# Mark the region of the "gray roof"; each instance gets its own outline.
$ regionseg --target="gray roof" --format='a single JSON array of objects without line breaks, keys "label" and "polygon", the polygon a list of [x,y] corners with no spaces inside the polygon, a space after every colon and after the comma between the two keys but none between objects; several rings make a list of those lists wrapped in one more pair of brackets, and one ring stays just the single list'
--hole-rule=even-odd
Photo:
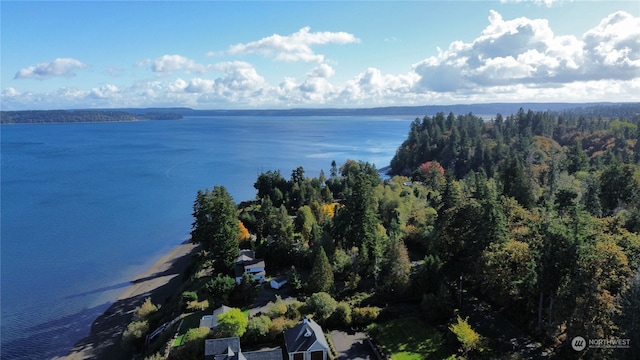
[{"label": "gray roof", "polygon": [[323,349],[328,350],[329,346],[324,335],[321,327],[316,322],[311,319],[304,319],[304,321],[289,330],[285,331],[284,335],[286,348],[288,353],[301,352],[305,352],[311,350],[318,350]]},{"label": "gray roof", "polygon": [[282,349],[262,350],[254,351],[243,353],[240,347],[240,340],[237,336],[230,338],[209,339],[205,341],[205,360],[283,360]]},{"label": "gray roof", "polygon": [[243,353],[247,360],[283,360],[283,356],[282,349],[278,348],[279,349],[267,350],[263,350],[248,352]]},{"label": "gray roof", "polygon": [[240,350],[240,339],[236,337],[232,338],[209,339],[205,341],[205,360],[247,360]]}]

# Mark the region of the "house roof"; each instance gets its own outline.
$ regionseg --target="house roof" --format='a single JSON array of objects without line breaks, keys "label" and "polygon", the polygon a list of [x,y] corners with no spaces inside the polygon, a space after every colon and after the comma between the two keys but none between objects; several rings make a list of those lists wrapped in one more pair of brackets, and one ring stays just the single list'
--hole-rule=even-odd
[{"label": "house roof", "polygon": [[243,353],[240,347],[240,339],[236,337],[229,338],[211,339],[205,341],[205,360],[283,360],[283,356],[282,349],[261,350]]},{"label": "house roof", "polygon": [[205,341],[205,360],[247,360],[241,352],[239,338],[236,337],[232,338],[209,339]]},{"label": "house roof", "polygon": [[[248,262],[241,263],[241,262],[236,263],[234,270],[236,277],[242,277],[243,273],[248,272],[255,274],[258,273],[262,273],[266,274],[264,271],[265,265],[265,261],[261,259],[255,259]],[[261,271],[256,272],[255,269],[259,269]]]},{"label": "house roof", "polygon": [[255,259],[255,255],[253,250],[249,250],[243,249],[239,251],[239,255],[236,259],[236,262],[241,262],[250,261]]},{"label": "house roof", "polygon": [[279,349],[267,350],[262,350],[243,353],[247,360],[282,360],[283,356],[282,349],[278,348]]},{"label": "house roof", "polygon": [[311,319],[304,319],[303,322],[284,332],[285,344],[288,353],[301,352],[324,349],[324,350],[328,350],[329,346],[324,335],[321,327],[316,322]]}]

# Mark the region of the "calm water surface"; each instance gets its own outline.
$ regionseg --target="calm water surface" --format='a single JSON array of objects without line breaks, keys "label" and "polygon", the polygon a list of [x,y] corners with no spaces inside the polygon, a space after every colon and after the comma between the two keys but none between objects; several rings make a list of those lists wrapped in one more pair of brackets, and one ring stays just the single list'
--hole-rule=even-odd
[{"label": "calm water surface", "polygon": [[317,176],[322,168],[328,175],[332,159],[341,165],[347,158],[368,161],[380,167],[386,166],[409,130],[410,119],[358,117],[188,117],[183,120],[88,124],[11,125],[1,126],[1,355],[3,359],[45,359],[66,354],[74,343],[89,333],[90,325],[128,285],[128,281],[189,236],[192,206],[197,190],[218,185],[225,185],[237,202],[255,198],[253,185],[259,172],[280,169],[287,179],[294,168],[303,166],[307,176]]}]

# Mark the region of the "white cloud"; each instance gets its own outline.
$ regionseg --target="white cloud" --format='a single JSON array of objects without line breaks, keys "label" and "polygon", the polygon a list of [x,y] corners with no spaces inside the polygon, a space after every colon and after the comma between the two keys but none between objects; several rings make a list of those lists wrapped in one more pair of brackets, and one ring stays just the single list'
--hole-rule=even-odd
[{"label": "white cloud", "polygon": [[46,63],[42,63],[19,70],[15,75],[14,79],[34,79],[43,80],[48,78],[61,76],[64,77],[71,77],[76,75],[76,71],[83,69],[87,66],[80,61],[72,58],[57,58],[51,62]]},{"label": "white cloud", "polygon": [[310,78],[328,78],[334,75],[335,74],[335,70],[329,65],[325,63],[322,63],[311,70],[307,75]]},{"label": "white cloud", "polygon": [[[403,74],[386,73],[371,65],[355,75],[340,74],[343,82],[335,80],[337,69],[322,61],[309,65],[309,70],[298,77],[285,76],[275,85],[268,83],[253,64],[241,60],[202,65],[182,55],[165,55],[153,60],[149,59],[140,64],[163,76],[139,81],[131,85],[107,85],[81,90],[70,87],[43,93],[32,93],[15,86],[2,90],[2,105],[4,109],[36,108],[134,107],[190,106],[197,108],[289,107],[316,106],[355,107],[456,103],[530,101],[637,101],[640,86],[640,19],[624,12],[617,12],[606,17],[582,36],[556,35],[546,20],[522,18],[506,20],[497,12],[491,10],[486,28],[471,42],[454,41],[436,55],[417,62]],[[312,33],[306,28],[290,36],[275,35],[237,48],[238,53],[261,53],[282,60],[286,58],[315,61],[325,58],[312,50],[313,44],[339,43],[334,33]],[[55,61],[49,64],[41,64],[24,71],[25,76],[63,76],[74,73],[73,62]],[[167,78],[178,71],[181,77]],[[342,41],[356,41],[347,37]],[[295,36],[298,40],[287,44]]]},{"label": "white cloud", "polygon": [[269,57],[273,57],[277,60],[291,62],[297,61],[310,62],[320,62],[324,61],[324,55],[317,54],[312,50],[312,45],[337,44],[343,44],[356,43],[360,41],[358,38],[351,34],[344,32],[310,32],[310,27],[304,27],[297,32],[285,36],[277,34],[272,35],[253,42],[236,44],[232,46],[228,49],[228,53],[235,55],[257,53]]},{"label": "white cloud", "polygon": [[183,71],[188,74],[192,72],[203,74],[211,70],[211,66],[196,63],[195,61],[184,56],[177,54],[170,55],[166,54],[154,60],[148,59],[142,61],[137,64],[139,66],[148,66],[151,71],[164,75],[169,75],[178,71]]},{"label": "white cloud", "polygon": [[451,43],[447,50],[440,50],[438,55],[430,57],[414,64],[413,69],[420,77],[415,91],[458,92],[466,93],[478,91],[478,87],[526,84],[536,87],[541,85],[550,86],[558,86],[575,82],[610,79],[615,80],[630,80],[639,76],[640,65],[640,19],[624,12],[617,12],[604,19],[599,25],[585,33],[582,41],[573,36],[555,36],[546,20],[522,18],[503,20],[502,16],[495,11],[491,11],[488,25],[477,39],[470,43],[458,41]]},{"label": "white cloud", "polygon": [[110,99],[116,97],[119,92],[119,91],[118,87],[114,85],[109,84],[99,88],[95,88],[91,89],[88,95],[90,97],[96,99]]}]

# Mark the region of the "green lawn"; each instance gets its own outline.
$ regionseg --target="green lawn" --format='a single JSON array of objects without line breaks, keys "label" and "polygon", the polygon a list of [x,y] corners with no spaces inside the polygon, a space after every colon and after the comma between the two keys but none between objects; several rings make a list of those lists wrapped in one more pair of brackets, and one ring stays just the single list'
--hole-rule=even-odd
[{"label": "green lawn", "polygon": [[374,324],[368,328],[368,332],[377,342],[383,346],[388,355],[390,355],[392,360],[408,360],[439,359],[454,358],[454,355],[446,349],[442,335],[437,329],[426,324],[419,319],[414,317],[410,317],[393,320],[383,324]]}]

